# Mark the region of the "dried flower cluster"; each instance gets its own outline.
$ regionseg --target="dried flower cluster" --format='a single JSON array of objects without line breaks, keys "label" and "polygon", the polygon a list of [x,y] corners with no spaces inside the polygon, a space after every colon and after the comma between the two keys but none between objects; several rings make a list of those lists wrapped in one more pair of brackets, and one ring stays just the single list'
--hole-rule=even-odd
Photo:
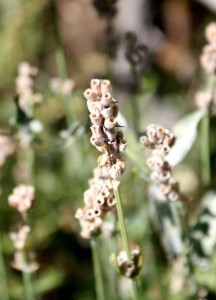
[{"label": "dried flower cluster", "polygon": [[54,93],[59,94],[63,96],[65,96],[70,95],[73,90],[75,84],[73,80],[69,79],[63,80],[61,78],[57,77],[50,79],[50,88]]},{"label": "dried flower cluster", "polygon": [[17,270],[22,271],[26,273],[30,273],[34,272],[39,268],[39,264],[37,263],[35,253],[31,252],[29,252],[27,256],[28,262],[27,264],[26,261],[26,260],[22,252],[23,251],[16,251],[14,255],[14,261],[12,262],[12,266]]},{"label": "dried flower cluster", "polygon": [[26,224],[20,224],[18,225],[12,229],[10,233],[10,237],[13,243],[15,249],[18,250],[22,250],[25,246],[28,235],[30,231],[30,226]]},{"label": "dried flower cluster", "polygon": [[206,27],[205,34],[207,41],[208,39],[209,44],[208,44],[203,48],[203,52],[200,59],[201,63],[201,64],[208,74],[209,73],[214,73],[215,75],[216,69],[216,23],[214,22],[212,22]]},{"label": "dried flower cluster", "polygon": [[27,116],[32,117],[33,113],[33,107],[35,103],[40,103],[43,99],[42,95],[38,93],[34,93],[32,88],[34,83],[33,77],[37,75],[38,71],[37,67],[32,67],[29,63],[25,62],[23,62],[19,64],[18,69],[18,75],[16,78],[16,91],[19,97],[19,105],[21,109],[25,112]]},{"label": "dried flower cluster", "polygon": [[115,201],[112,180],[119,180],[125,169],[125,163],[122,157],[122,152],[124,152],[127,144],[123,137],[122,132],[115,129],[120,126],[117,123],[116,119],[118,112],[117,100],[113,99],[110,93],[111,89],[111,85],[109,80],[92,79],[91,82],[91,87],[84,92],[84,95],[87,100],[87,105],[90,112],[90,118],[93,125],[91,126],[92,136],[90,140],[93,145],[101,152],[103,153],[98,159],[98,167],[94,172],[94,177],[89,182],[89,189],[84,194],[84,200],[85,204],[84,208],[76,210],[76,218],[79,219],[82,230],[81,231],[81,236],[85,238],[89,238],[93,235],[99,234],[105,230],[104,223],[105,216],[115,207]]},{"label": "dried flower cluster", "polygon": [[127,256],[125,251],[121,251],[116,258],[117,267],[118,267],[120,274],[121,274],[128,278],[131,278],[135,276],[139,273],[141,266],[141,254],[139,249],[133,249],[131,252],[131,262],[128,262]]},{"label": "dried flower cluster", "polygon": [[152,149],[152,154],[147,160],[147,165],[152,171],[151,175],[151,179],[156,182],[160,184],[160,190],[162,194],[163,198],[172,201],[178,200],[180,196],[179,189],[179,184],[172,175],[172,167],[165,159],[166,155],[170,152],[170,148],[173,144],[175,139],[174,135],[168,130],[161,126],[157,126],[154,124],[150,124],[147,128],[146,134],[140,138],[140,142],[147,148]]},{"label": "dried flower cluster", "polygon": [[38,267],[38,265],[35,260],[34,256],[30,255],[31,259],[27,262],[25,255],[25,250],[27,238],[31,230],[30,226],[27,224],[25,222],[28,212],[32,205],[35,195],[35,190],[33,186],[21,184],[13,189],[13,192],[8,198],[9,205],[15,209],[20,215],[22,219],[22,222],[20,222],[11,230],[10,235],[13,245],[15,249],[13,267],[19,270],[27,272],[31,272],[35,271]]},{"label": "dried flower cluster", "polygon": [[90,140],[93,145],[103,154],[99,157],[98,162],[99,167],[103,166],[104,172],[106,172],[108,177],[115,180],[119,180],[125,170],[125,163],[122,157],[122,153],[125,151],[127,144],[123,137],[123,132],[115,130],[119,126],[116,120],[118,113],[118,108],[117,101],[113,99],[110,93],[111,89],[111,85],[109,80],[105,80],[93,79],[91,82],[91,88],[87,89],[84,93],[84,95],[87,100],[87,105],[90,112],[90,118],[93,125],[90,127],[92,132],[92,136]]},{"label": "dried flower cluster", "polygon": [[89,182],[89,189],[84,192],[84,201],[85,205],[83,209],[79,208],[76,213],[75,217],[79,220],[81,228],[81,236],[84,238],[91,238],[92,235],[97,235],[107,230],[106,226],[104,222],[105,216],[113,209],[115,205],[115,201],[112,184],[109,178],[104,167],[94,169],[94,176]]},{"label": "dried flower cluster", "polygon": [[8,137],[3,135],[0,135],[0,167],[4,165],[5,162],[7,157],[14,153],[15,149],[15,145],[11,138]]},{"label": "dried flower cluster", "polygon": [[25,217],[28,211],[31,207],[35,196],[35,191],[33,186],[21,184],[13,189],[13,192],[8,198],[9,205],[15,209],[18,213]]},{"label": "dried flower cluster", "polygon": [[136,66],[144,63],[146,56],[147,47],[143,44],[139,44],[138,41],[136,34],[132,32],[128,32],[126,35],[127,45],[127,47],[125,55],[127,59],[132,66]]}]

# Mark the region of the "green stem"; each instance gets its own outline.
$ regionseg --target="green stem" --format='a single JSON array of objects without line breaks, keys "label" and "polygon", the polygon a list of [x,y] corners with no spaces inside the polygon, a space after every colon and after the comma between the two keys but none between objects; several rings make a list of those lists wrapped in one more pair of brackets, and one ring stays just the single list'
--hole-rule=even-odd
[{"label": "green stem", "polygon": [[99,254],[98,247],[98,239],[96,238],[92,238],[91,243],[92,252],[94,269],[95,283],[96,294],[97,296],[97,300],[105,300],[105,294],[103,280]]},{"label": "green stem", "polygon": [[[64,80],[68,78],[69,78],[69,73],[64,49],[62,43],[59,31],[58,24],[58,12],[57,5],[55,0],[53,0],[52,3],[52,10],[53,24],[54,32],[56,43],[56,58],[57,68],[59,72],[60,77]],[[72,96],[63,96],[63,100],[65,111],[68,129],[70,125],[75,118],[70,106],[70,103]]]},{"label": "green stem", "polygon": [[[130,249],[127,234],[124,217],[123,212],[122,203],[120,193],[118,187],[119,186],[114,186],[114,193],[116,201],[116,205],[119,223],[122,240],[123,247],[125,252],[126,252],[128,262],[131,263],[131,260]],[[138,286],[136,278],[134,279],[132,279],[133,295],[134,300],[138,300],[140,299]]]},{"label": "green stem", "polygon": [[209,126],[209,114],[206,114],[203,118],[201,124],[201,149],[202,169],[202,175],[203,183],[205,186],[209,185],[211,178],[210,156],[210,145]]},{"label": "green stem", "polygon": [[126,229],[125,223],[122,206],[120,193],[118,187],[114,187],[114,193],[116,201],[116,205],[118,217],[120,229],[122,239],[123,247],[126,253],[128,262],[131,262],[131,258],[129,244]]},{"label": "green stem", "polygon": [[36,299],[33,286],[31,278],[31,273],[23,271],[22,272],[23,283],[24,289],[25,299],[28,300],[34,300]]},{"label": "green stem", "polygon": [[139,130],[139,110],[137,104],[136,98],[137,97],[133,96],[130,101],[131,103],[131,110],[132,114],[133,126],[134,129],[136,134],[138,134]]},{"label": "green stem", "polygon": [[0,235],[0,287],[1,285],[0,291],[1,299],[4,300],[9,300],[9,292],[7,280],[7,276],[5,266],[3,252],[2,242],[2,238]]},{"label": "green stem", "polygon": [[27,150],[26,148],[27,153],[25,158],[27,166],[27,178],[28,184],[35,186],[35,154],[34,147],[32,143]]},{"label": "green stem", "polygon": [[135,67],[132,67],[132,71],[131,71],[134,81],[134,85],[136,86],[136,90],[133,94],[130,100],[131,104],[131,108],[133,124],[134,129],[136,134],[140,133],[139,132],[140,120],[140,112],[139,107],[136,96],[138,95],[138,93],[140,86],[139,80],[139,76]]}]

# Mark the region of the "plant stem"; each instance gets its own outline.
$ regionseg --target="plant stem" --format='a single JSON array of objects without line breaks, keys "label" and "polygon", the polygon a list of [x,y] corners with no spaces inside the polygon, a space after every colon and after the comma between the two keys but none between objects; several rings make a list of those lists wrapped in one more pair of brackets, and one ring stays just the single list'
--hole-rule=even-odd
[{"label": "plant stem", "polygon": [[0,287],[1,285],[0,291],[0,295],[2,300],[9,300],[9,292],[7,280],[7,276],[5,266],[3,253],[2,238],[0,234]]},{"label": "plant stem", "polygon": [[[56,62],[60,77],[64,80],[68,78],[70,76],[69,75],[65,53],[62,43],[58,27],[58,14],[57,5],[55,0],[53,0],[52,3],[52,10],[53,24],[54,32],[56,43]],[[74,115],[71,109],[69,101],[71,101],[72,95],[68,96],[66,94],[63,98],[64,105],[67,123],[69,129],[70,125],[74,119]]]},{"label": "plant stem", "polygon": [[[118,186],[114,186],[113,188],[116,201],[116,205],[119,223],[122,240],[123,247],[125,252],[126,252],[128,262],[131,263],[131,258],[129,244],[127,234],[124,217],[122,205],[121,198]],[[139,295],[139,291],[137,282],[136,278],[134,279],[132,279],[133,295],[134,300],[136,300],[140,299]]]},{"label": "plant stem", "polygon": [[132,117],[133,123],[133,127],[136,135],[138,134],[139,130],[139,109],[137,103],[136,95],[133,95],[130,100],[131,106]]},{"label": "plant stem", "polygon": [[137,72],[136,67],[132,67],[132,71],[131,71],[134,81],[135,89],[135,93],[134,91],[130,100],[131,104],[132,118],[133,122],[133,126],[136,134],[140,133],[139,132],[140,120],[140,113],[139,106],[137,100],[138,90],[139,92],[140,86],[140,81],[139,76]]},{"label": "plant stem", "polygon": [[99,254],[98,247],[98,239],[96,238],[92,238],[91,240],[91,244],[93,260],[94,269],[95,283],[95,287],[97,298],[97,300],[105,300],[105,296],[103,280]]},{"label": "plant stem", "polygon": [[209,185],[211,178],[210,156],[210,145],[209,126],[210,121],[209,116],[209,114],[207,113],[203,118],[201,124],[201,148],[202,168],[202,175],[203,183],[205,186]]},{"label": "plant stem", "polygon": [[116,201],[116,205],[118,217],[120,229],[122,239],[123,247],[126,253],[128,262],[131,262],[131,258],[129,244],[126,229],[125,223],[122,206],[120,194],[118,187],[114,187],[114,193]]},{"label": "plant stem", "polygon": [[23,284],[24,288],[25,298],[27,300],[34,300],[36,299],[33,286],[31,278],[31,273],[29,272],[22,271]]}]

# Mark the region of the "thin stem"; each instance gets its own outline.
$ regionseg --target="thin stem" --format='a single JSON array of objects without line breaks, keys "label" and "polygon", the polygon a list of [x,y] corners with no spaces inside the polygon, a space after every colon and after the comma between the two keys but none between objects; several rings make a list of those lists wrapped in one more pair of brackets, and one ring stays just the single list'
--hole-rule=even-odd
[{"label": "thin stem", "polygon": [[140,299],[140,292],[137,278],[136,277],[132,279],[132,283],[133,289],[134,299]]},{"label": "thin stem", "polygon": [[116,205],[118,217],[120,229],[122,239],[123,247],[126,253],[128,262],[131,262],[131,258],[129,244],[126,229],[125,223],[122,206],[120,193],[118,187],[114,187],[114,193],[116,201]]},{"label": "thin stem", "polygon": [[138,134],[139,130],[140,122],[140,115],[139,106],[137,102],[137,98],[136,97],[140,88],[140,82],[139,75],[137,72],[136,67],[132,67],[132,71],[131,71],[134,81],[135,88],[135,92],[133,92],[133,96],[132,96],[130,101],[131,103],[132,118],[133,122],[133,126],[136,134]]},{"label": "thin stem", "polygon": [[7,276],[5,266],[3,252],[2,242],[2,238],[0,235],[0,287],[1,285],[0,291],[1,299],[4,300],[9,300],[9,292],[7,280]]},{"label": "thin stem", "polygon": [[201,149],[202,169],[202,175],[203,183],[205,186],[209,185],[211,179],[211,175],[210,156],[210,145],[209,126],[210,121],[209,116],[209,114],[207,114],[203,117],[201,125]]},{"label": "thin stem", "polygon": [[98,247],[98,239],[96,238],[92,238],[91,243],[92,252],[94,269],[95,283],[95,287],[97,298],[97,300],[105,300],[104,284],[103,280],[99,254]]},{"label": "thin stem", "polygon": [[136,134],[138,134],[139,130],[139,109],[137,103],[136,95],[133,95],[130,100],[131,106],[132,117],[133,123],[133,127]]},{"label": "thin stem", "polygon": [[[52,3],[52,10],[53,24],[54,32],[56,43],[56,58],[57,68],[59,72],[61,78],[65,80],[69,77],[69,73],[64,49],[62,43],[59,31],[58,24],[58,14],[57,5],[55,0],[53,0]],[[71,109],[69,101],[71,101],[72,96],[63,96],[63,100],[65,111],[68,129],[70,125],[74,119],[74,115]]]},{"label": "thin stem", "polygon": [[36,299],[33,286],[31,278],[31,273],[29,272],[22,271],[23,284],[24,288],[25,299],[28,300],[34,300]]},{"label": "thin stem", "polygon": [[[125,252],[126,252],[128,262],[131,263],[131,258],[129,244],[127,234],[124,217],[120,193],[118,187],[119,186],[114,186],[114,193],[116,201],[116,205],[119,223],[122,240],[123,247]],[[133,279],[132,278],[133,295],[134,300],[136,300],[140,299],[138,285],[136,279],[137,278]]]}]

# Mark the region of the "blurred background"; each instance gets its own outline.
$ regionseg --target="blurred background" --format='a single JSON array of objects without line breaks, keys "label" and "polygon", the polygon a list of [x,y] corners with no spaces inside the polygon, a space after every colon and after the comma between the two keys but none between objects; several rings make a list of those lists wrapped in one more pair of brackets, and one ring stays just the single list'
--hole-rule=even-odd
[{"label": "blurred background", "polygon": [[[191,298],[177,288],[170,288],[170,277],[173,271],[170,260],[178,254],[165,251],[157,228],[149,229],[146,207],[145,182],[138,172],[137,161],[133,159],[137,152],[137,136],[132,129],[139,135],[144,132],[146,125],[153,122],[172,128],[179,119],[195,110],[194,94],[205,83],[205,77],[199,65],[199,57],[206,42],[204,34],[205,26],[216,18],[216,2],[212,0],[103,0],[61,0],[57,1],[39,0],[34,1],[22,0],[1,0],[0,5],[0,132],[14,138],[14,124],[16,116],[16,106],[14,100],[16,93],[15,81],[18,65],[25,61],[38,68],[38,73],[35,79],[34,90],[43,95],[43,102],[35,108],[33,116],[43,124],[44,129],[33,142],[34,157],[34,173],[36,192],[36,199],[29,218],[32,229],[27,246],[36,253],[40,267],[34,275],[36,289],[40,299],[48,300],[63,299],[71,299],[82,300],[95,299],[94,280],[89,241],[81,238],[79,225],[74,215],[78,207],[83,207],[83,193],[88,187],[88,182],[97,163],[98,153],[89,142],[90,134],[88,113],[83,93],[92,78],[106,78],[112,81],[114,97],[120,102],[121,119],[129,129],[127,134],[130,152],[126,153],[128,167],[121,184],[129,233],[142,250],[144,262],[141,281],[145,293],[143,299],[216,299],[215,276],[216,265],[215,253],[211,258],[215,269],[197,277],[201,288],[208,291],[208,298]],[[1,187],[0,220],[2,246],[11,299],[22,299],[21,273],[11,267],[14,249],[9,237],[9,229],[17,222],[17,214],[8,206],[7,198],[15,185],[21,182],[25,176],[22,164],[27,158],[19,150],[10,155],[1,167],[0,182]],[[200,200],[204,192],[200,186],[201,179],[199,155],[195,143],[194,150],[189,153],[183,163],[176,168],[176,175],[179,179],[184,193],[196,202],[186,204],[190,210],[191,226],[195,224],[195,219],[202,211]],[[55,77],[73,80],[74,86],[65,106],[63,96],[53,90],[50,80]],[[212,175],[215,181],[216,141],[213,137],[211,144]],[[139,115],[139,125],[134,122],[133,100],[138,103]],[[105,241],[100,247],[104,257],[109,257],[111,252]],[[114,276],[110,269],[108,258],[103,268],[106,278]],[[122,279],[121,288],[127,300],[127,282]],[[215,132],[215,118],[211,123],[211,131]],[[118,299],[108,293],[108,299]],[[175,272],[179,274],[180,270],[175,266]],[[65,118],[69,113],[70,122]],[[144,164],[144,153],[142,159]]]}]

